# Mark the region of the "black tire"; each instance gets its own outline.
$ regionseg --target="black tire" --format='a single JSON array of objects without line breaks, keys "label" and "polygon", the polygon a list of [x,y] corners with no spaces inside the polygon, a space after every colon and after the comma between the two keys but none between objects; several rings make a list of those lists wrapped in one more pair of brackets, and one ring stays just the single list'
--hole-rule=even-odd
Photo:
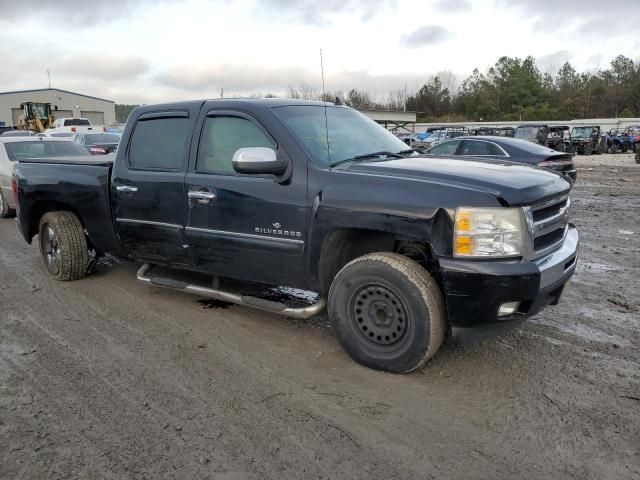
[{"label": "black tire", "polygon": [[415,262],[401,255],[392,253],[372,253],[355,259],[342,268],[333,281],[329,293],[328,312],[339,340],[345,350],[354,360],[370,368],[397,373],[406,373],[421,367],[437,352],[445,337],[445,314],[443,298],[440,289],[428,272]]},{"label": "black tire", "polygon": [[39,245],[44,267],[50,276],[61,281],[70,281],[80,279],[85,277],[89,261],[87,242],[82,224],[74,213],[66,211],[55,211],[47,213],[41,218],[39,226]]},{"label": "black tire", "polygon": [[11,209],[10,208],[4,196],[0,190],[0,218],[7,218],[15,215],[15,211]]}]

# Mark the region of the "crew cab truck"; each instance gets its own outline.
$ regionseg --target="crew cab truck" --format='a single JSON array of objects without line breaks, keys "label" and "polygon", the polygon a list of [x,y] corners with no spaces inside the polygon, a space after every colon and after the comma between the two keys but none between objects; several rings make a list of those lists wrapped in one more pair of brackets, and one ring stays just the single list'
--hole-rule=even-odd
[{"label": "crew cab truck", "polygon": [[[577,264],[578,232],[568,221],[570,185],[558,173],[507,162],[430,157],[426,159],[370,119],[347,107],[329,103],[276,99],[229,100],[224,99],[137,107],[130,116],[115,158],[21,160],[14,168],[18,226],[28,243],[37,235],[45,269],[57,280],[76,280],[87,274],[91,251],[123,255],[142,263],[137,275],[140,281],[300,318],[317,314],[327,305],[338,339],[352,358],[369,367],[395,372],[416,370],[434,355],[447,335],[471,339],[505,332],[549,304],[557,303]],[[301,308],[220,289],[220,277],[312,290],[320,294],[317,304]],[[211,275],[205,283],[178,279],[179,269]]]}]

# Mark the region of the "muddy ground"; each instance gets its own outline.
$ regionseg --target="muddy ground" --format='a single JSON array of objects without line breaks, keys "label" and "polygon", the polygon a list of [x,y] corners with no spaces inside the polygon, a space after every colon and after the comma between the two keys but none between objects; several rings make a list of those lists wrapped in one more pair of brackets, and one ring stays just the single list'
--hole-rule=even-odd
[{"label": "muddy ground", "polygon": [[296,321],[235,306],[226,309],[199,303],[197,298],[141,285],[134,280],[135,264],[102,265],[92,277],[72,283],[59,283],[46,278],[35,247],[21,241],[13,220],[0,220],[0,479],[156,479],[369,478],[392,479],[542,478],[611,479],[640,478],[640,241],[640,168],[629,155],[578,157],[579,179],[573,194],[573,220],[580,229],[582,245],[578,270],[559,306],[546,309],[518,330],[501,338],[466,347],[449,341],[423,371],[403,376],[371,371],[351,361],[337,343],[323,315],[309,321]]}]

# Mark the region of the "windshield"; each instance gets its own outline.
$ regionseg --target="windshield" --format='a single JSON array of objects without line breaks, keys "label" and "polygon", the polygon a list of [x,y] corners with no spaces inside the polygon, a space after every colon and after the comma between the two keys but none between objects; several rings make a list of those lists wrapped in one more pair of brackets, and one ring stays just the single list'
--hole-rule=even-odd
[{"label": "windshield", "polygon": [[24,159],[50,157],[86,156],[90,153],[81,146],[68,141],[54,141],[39,140],[35,141],[13,142],[4,143],[7,151],[9,159],[13,161]]},{"label": "windshield", "polygon": [[350,108],[330,106],[326,107],[326,120],[324,106],[296,106],[279,107],[272,109],[303,145],[309,154],[315,159],[325,165],[334,165],[344,160],[352,159],[357,156],[382,151],[396,153],[407,149],[407,145],[384,128],[359,112]]},{"label": "windshield", "polygon": [[89,134],[85,136],[85,144],[90,145],[100,144],[119,143],[120,140],[120,136],[116,134]]},{"label": "windshield", "polygon": [[515,133],[515,138],[523,139],[536,138],[539,128],[537,127],[518,127]]},{"label": "windshield", "polygon": [[68,119],[64,120],[64,126],[91,126],[90,120],[86,119],[79,118],[77,119]]},{"label": "windshield", "polygon": [[572,137],[581,138],[583,138],[590,137],[592,133],[593,127],[575,127],[572,131]]},{"label": "windshield", "polygon": [[33,104],[32,107],[34,116],[40,119],[46,119],[47,117],[46,105],[44,104]]}]

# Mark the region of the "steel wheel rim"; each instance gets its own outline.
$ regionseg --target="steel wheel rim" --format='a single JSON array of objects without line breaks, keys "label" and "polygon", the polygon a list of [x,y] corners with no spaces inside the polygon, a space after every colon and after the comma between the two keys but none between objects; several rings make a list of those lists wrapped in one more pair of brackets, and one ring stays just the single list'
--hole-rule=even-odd
[{"label": "steel wheel rim", "polygon": [[61,263],[60,256],[60,246],[55,233],[50,225],[46,225],[43,229],[41,242],[42,252],[48,269],[50,273],[55,274],[59,272]]},{"label": "steel wheel rim", "polygon": [[352,324],[359,333],[360,337],[372,345],[379,348],[392,347],[405,337],[409,328],[409,321],[406,309],[399,296],[388,287],[380,285],[368,285],[359,289],[352,298]]}]

